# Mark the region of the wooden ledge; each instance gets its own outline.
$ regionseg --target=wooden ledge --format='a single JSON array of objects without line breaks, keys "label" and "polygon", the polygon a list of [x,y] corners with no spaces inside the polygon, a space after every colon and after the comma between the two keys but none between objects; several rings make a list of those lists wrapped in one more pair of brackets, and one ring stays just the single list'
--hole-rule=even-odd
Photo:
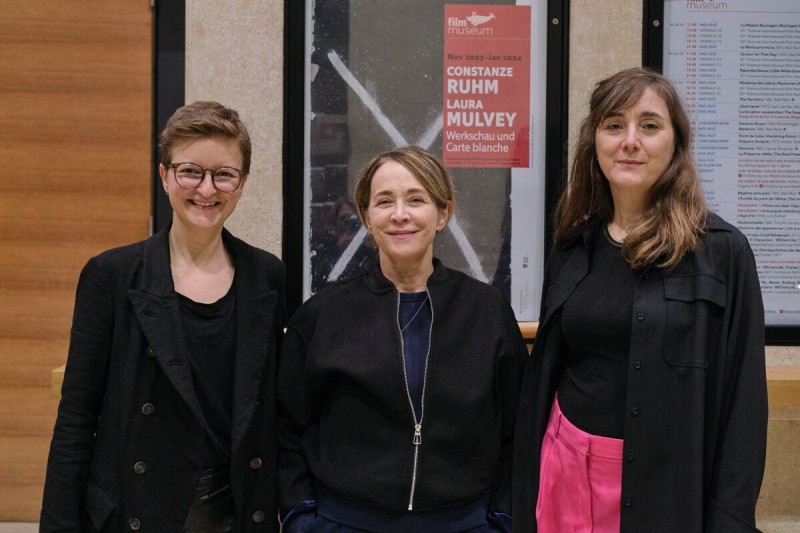
[{"label": "wooden ledge", "polygon": [[538,322],[520,322],[518,323],[524,339],[527,343],[532,343],[535,338],[538,328]]},{"label": "wooden ledge", "polygon": [[769,401],[769,407],[786,407],[791,406],[796,407],[800,406],[800,366],[767,366],[767,377]]},{"label": "wooden ledge", "polygon": [[53,397],[59,398],[61,394],[61,387],[63,383],[65,368],[66,365],[61,365],[51,371],[51,392]]}]

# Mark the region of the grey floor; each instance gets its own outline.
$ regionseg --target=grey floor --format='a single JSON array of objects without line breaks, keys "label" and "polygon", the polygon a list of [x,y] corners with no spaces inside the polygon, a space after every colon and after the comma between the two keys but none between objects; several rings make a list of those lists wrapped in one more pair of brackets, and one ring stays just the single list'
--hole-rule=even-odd
[{"label": "grey floor", "polygon": [[0,523],[0,533],[38,533],[38,523],[10,523]]}]

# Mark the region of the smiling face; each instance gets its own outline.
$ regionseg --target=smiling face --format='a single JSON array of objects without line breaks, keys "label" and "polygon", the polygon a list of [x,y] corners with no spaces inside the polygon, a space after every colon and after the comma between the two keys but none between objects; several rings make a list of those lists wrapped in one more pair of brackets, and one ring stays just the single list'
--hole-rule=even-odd
[{"label": "smiling face", "polygon": [[[173,228],[185,232],[204,230],[221,231],[223,224],[234,210],[243,191],[244,181],[236,191],[227,193],[217,191],[212,182],[210,173],[206,172],[199,187],[195,189],[186,189],[177,184],[173,170],[161,164],[159,170],[164,188],[168,195],[173,212]],[[215,169],[221,167],[242,168],[242,154],[236,139],[224,137],[210,137],[179,143],[172,148],[172,163],[190,162],[207,169]]]},{"label": "smiling face", "polygon": [[430,194],[415,176],[401,164],[389,159],[378,168],[371,180],[369,204],[365,214],[365,223],[379,250],[380,263],[383,272],[423,268],[431,265],[433,256],[433,241],[437,231],[443,229],[448,220],[452,206],[449,202],[444,208],[440,208]]},{"label": "smiling face", "polygon": [[651,89],[647,89],[634,105],[606,117],[600,124],[595,133],[596,154],[599,165],[609,184],[616,204],[621,196],[634,197],[643,201],[653,186],[664,173],[671,161],[675,150],[675,135],[666,102]]}]

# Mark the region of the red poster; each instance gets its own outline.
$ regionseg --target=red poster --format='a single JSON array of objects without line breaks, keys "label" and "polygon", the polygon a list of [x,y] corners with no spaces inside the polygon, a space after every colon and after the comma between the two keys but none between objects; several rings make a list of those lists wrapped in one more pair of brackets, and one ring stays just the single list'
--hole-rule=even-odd
[{"label": "red poster", "polygon": [[449,167],[530,167],[530,63],[531,15],[530,6],[496,5],[445,5],[444,28],[443,147],[443,163]]}]

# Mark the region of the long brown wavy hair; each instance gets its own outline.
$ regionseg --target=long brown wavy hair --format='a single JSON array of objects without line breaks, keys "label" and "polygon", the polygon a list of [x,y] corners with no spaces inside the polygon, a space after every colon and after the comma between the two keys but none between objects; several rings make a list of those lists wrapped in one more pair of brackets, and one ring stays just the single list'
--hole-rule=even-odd
[{"label": "long brown wavy hair", "polygon": [[622,247],[623,255],[633,268],[640,269],[650,266],[668,269],[677,265],[686,253],[697,249],[708,211],[691,150],[691,135],[690,124],[675,88],[663,75],[645,68],[631,68],[617,73],[597,83],[590,98],[589,113],[582,123],[569,180],[561,194],[555,211],[554,228],[554,241],[558,243],[569,239],[581,232],[590,220],[597,218],[604,224],[610,223],[614,214],[614,206],[609,184],[600,167],[596,156],[595,133],[606,117],[635,105],[648,88],[663,99],[669,112],[674,132],[674,152],[670,164],[648,193],[641,222],[627,234]]}]

